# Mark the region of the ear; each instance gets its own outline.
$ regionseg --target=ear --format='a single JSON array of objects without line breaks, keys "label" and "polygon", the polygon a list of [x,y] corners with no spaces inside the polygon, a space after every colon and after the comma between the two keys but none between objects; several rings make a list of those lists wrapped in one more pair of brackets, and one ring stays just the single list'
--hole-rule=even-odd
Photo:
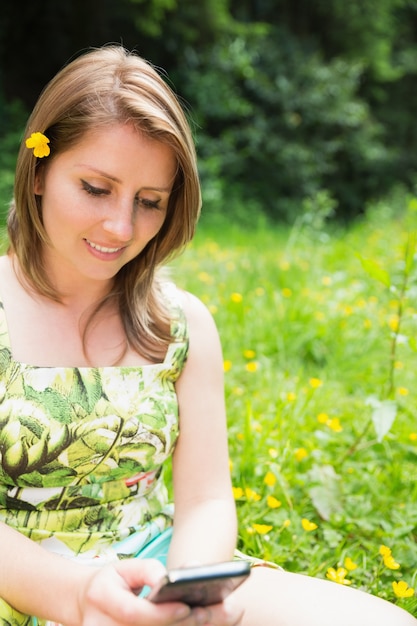
[{"label": "ear", "polygon": [[38,168],[36,172],[35,172],[34,193],[37,195],[43,195],[44,183],[44,168]]}]

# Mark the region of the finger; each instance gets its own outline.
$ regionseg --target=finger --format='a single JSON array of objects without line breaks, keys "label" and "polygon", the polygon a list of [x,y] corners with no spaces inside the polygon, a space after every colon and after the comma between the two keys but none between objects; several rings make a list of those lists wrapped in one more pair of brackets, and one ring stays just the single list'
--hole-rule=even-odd
[{"label": "finger", "polygon": [[241,623],[244,610],[240,607],[236,606],[236,603],[228,599],[227,599],[222,603],[202,608],[194,609],[193,615],[197,620],[197,624],[201,624],[213,626],[236,626]]},{"label": "finger", "polygon": [[123,579],[130,589],[141,589],[144,585],[153,586],[166,574],[166,568],[156,559],[130,559],[118,562],[113,566]]},{"label": "finger", "polygon": [[92,615],[101,616],[110,620],[110,623],[128,625],[132,624],[145,623],[150,626],[166,626],[186,617],[191,611],[189,607],[180,603],[169,603],[157,605],[132,593],[132,588],[140,587],[146,584],[152,586],[161,576],[165,572],[165,568],[157,561],[126,561],[119,562],[116,566],[105,567],[95,575],[85,595],[84,616],[88,616],[89,621],[84,622],[93,624],[102,623],[98,618],[92,619]]}]

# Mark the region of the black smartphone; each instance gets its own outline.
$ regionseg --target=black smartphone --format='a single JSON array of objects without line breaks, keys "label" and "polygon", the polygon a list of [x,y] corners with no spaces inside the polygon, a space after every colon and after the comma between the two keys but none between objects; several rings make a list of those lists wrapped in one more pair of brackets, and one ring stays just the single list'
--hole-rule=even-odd
[{"label": "black smartphone", "polygon": [[250,575],[250,564],[244,561],[230,561],[202,566],[170,570],[157,586],[153,587],[147,598],[155,603],[170,602],[183,602],[191,607],[198,606],[205,606],[221,602]]}]

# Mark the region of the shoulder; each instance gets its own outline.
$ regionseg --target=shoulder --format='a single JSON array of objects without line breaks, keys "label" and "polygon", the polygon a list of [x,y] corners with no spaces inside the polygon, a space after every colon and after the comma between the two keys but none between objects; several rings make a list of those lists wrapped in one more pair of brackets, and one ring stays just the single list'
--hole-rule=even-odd
[{"label": "shoulder", "polygon": [[204,303],[192,293],[178,289],[179,301],[191,331],[194,330],[203,329],[207,330],[216,328],[214,320],[210,312]]},{"label": "shoulder", "polygon": [[179,296],[181,300],[181,305],[186,321],[189,340],[189,347],[188,364],[195,364],[202,359],[208,365],[210,361],[218,363],[223,363],[221,345],[218,330],[216,324],[212,315],[204,303],[197,297],[189,292],[179,290]]},{"label": "shoulder", "polygon": [[9,257],[5,255],[1,255],[0,258],[0,276],[4,275],[8,270],[10,266],[10,262]]},{"label": "shoulder", "polygon": [[0,299],[4,293],[9,291],[13,288],[14,282],[14,274],[12,270],[10,258],[7,255],[0,256]]},{"label": "shoulder", "polygon": [[199,298],[193,294],[178,287],[172,282],[164,282],[162,286],[163,295],[168,306],[171,312],[178,310],[184,315],[187,325],[191,328],[209,325],[207,326],[216,327],[212,316],[208,309]]},{"label": "shoulder", "polygon": [[[205,355],[207,356],[212,355],[216,358],[220,358],[221,351],[220,340],[216,324],[212,315],[208,308],[198,297],[191,293],[180,288],[173,283],[166,282],[163,286],[163,292],[174,320],[174,328],[175,330],[177,322],[182,330],[179,334],[187,337],[189,342],[188,361],[192,361],[198,356]],[[179,332],[174,332],[175,336]]]}]

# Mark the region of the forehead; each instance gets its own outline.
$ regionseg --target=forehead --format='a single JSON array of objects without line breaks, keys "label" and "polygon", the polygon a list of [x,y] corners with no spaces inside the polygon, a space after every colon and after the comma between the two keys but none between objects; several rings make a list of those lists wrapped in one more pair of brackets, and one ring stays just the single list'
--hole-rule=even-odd
[{"label": "forehead", "polygon": [[71,168],[84,168],[104,172],[116,182],[123,182],[138,178],[144,179],[152,179],[154,186],[166,187],[173,182],[177,169],[177,159],[172,147],[137,130],[130,124],[115,124],[110,126],[94,128],[87,132],[82,139],[66,151],[58,155],[55,160],[57,165],[61,164]]}]

